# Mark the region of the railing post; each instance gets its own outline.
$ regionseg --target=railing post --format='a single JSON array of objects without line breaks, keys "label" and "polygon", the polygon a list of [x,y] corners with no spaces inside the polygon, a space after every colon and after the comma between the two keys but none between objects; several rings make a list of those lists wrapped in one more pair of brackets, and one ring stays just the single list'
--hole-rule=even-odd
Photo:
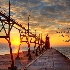
[{"label": "railing post", "polygon": [[30,47],[29,38],[29,20],[30,14],[28,17],[28,59],[31,60],[32,59],[30,51]]},{"label": "railing post", "polygon": [[9,1],[9,21],[8,19],[9,27],[8,33],[9,37],[9,46],[10,50],[11,60],[12,62],[11,67],[8,67],[8,70],[17,70],[17,68],[18,67],[14,66],[14,61],[12,51],[10,38],[10,30],[11,32],[10,25],[10,0]]},{"label": "railing post", "polygon": [[40,43],[40,35],[39,33],[39,38],[38,43],[39,47],[38,45],[39,51],[40,55],[41,54],[41,50]]},{"label": "railing post", "polygon": [[35,31],[35,39],[34,44],[35,42],[33,53],[35,53],[36,43],[36,29]]}]

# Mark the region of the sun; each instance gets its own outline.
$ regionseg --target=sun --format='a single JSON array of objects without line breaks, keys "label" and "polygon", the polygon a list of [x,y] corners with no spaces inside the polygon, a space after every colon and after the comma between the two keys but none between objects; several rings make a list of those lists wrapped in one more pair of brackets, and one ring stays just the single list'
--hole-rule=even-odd
[{"label": "sun", "polygon": [[12,41],[11,39],[11,44],[15,46],[19,46],[20,44],[20,40],[18,39],[13,39]]}]

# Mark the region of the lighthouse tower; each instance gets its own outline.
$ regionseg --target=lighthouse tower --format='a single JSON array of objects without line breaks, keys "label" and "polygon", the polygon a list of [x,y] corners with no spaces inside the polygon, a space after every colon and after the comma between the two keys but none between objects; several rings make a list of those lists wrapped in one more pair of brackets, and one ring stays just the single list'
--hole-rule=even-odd
[{"label": "lighthouse tower", "polygon": [[46,49],[50,49],[50,44],[49,37],[47,35],[46,38],[45,45]]}]

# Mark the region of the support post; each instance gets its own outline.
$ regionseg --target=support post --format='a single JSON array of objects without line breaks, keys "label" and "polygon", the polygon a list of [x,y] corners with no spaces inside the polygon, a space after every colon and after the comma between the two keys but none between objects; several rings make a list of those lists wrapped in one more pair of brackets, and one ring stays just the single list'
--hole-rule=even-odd
[{"label": "support post", "polygon": [[28,37],[29,35],[29,20],[30,14],[28,17]]},{"label": "support post", "polygon": [[9,27],[8,33],[9,37],[9,46],[10,50],[11,60],[12,62],[11,67],[8,67],[8,70],[17,70],[17,68],[18,67],[14,66],[14,61],[12,51],[10,38],[10,30],[11,32],[10,25],[10,0],[9,1],[9,21],[8,19]]},{"label": "support post", "polygon": [[11,67],[14,67],[14,61],[12,51],[10,39],[10,0],[9,1],[9,21],[8,19],[9,25],[9,45],[11,57],[12,62]]},{"label": "support post", "polygon": [[30,51],[30,44],[28,42],[28,60],[32,60],[31,54]]},{"label": "support post", "polygon": [[34,44],[35,42],[33,53],[35,53],[36,43],[36,29],[35,31],[35,39]]},{"label": "support post", "polygon": [[27,56],[28,54],[28,59],[31,60],[32,59],[30,51],[30,47],[29,38],[29,20],[30,14],[28,17],[28,52]]},{"label": "support post", "polygon": [[42,50],[42,32],[41,35],[41,42],[40,40],[41,48],[41,52]]},{"label": "support post", "polygon": [[38,45],[39,43],[38,49],[39,47],[39,52],[41,55],[41,51],[40,40],[40,33],[39,36],[39,40]]}]

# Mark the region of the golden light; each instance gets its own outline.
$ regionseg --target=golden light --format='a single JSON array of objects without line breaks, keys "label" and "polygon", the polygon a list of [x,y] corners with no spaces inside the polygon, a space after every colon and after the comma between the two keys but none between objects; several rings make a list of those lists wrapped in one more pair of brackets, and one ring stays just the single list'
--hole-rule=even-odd
[{"label": "golden light", "polygon": [[18,48],[15,47],[14,51],[12,52],[17,53],[18,53]]},{"label": "golden light", "polygon": [[18,39],[13,39],[11,42],[12,45],[14,45],[14,49],[13,52],[16,53],[17,53],[19,48],[20,42],[20,40]]},{"label": "golden light", "polygon": [[11,41],[11,43],[14,47],[13,53],[18,53],[18,51],[20,43],[20,39],[19,38],[15,39],[17,38],[13,38]]},{"label": "golden light", "polygon": [[20,42],[20,35],[18,30],[14,28],[12,28],[10,36],[11,45],[13,50],[13,53],[17,53],[19,48]]},{"label": "golden light", "polygon": [[[64,46],[68,46],[69,44],[68,42],[62,41],[65,40],[67,39],[67,37],[61,37],[63,36],[58,37],[60,36],[55,34],[50,38],[50,42],[51,46],[58,47]],[[61,35],[61,34],[60,33],[60,35]]]},{"label": "golden light", "polygon": [[20,40],[18,39],[13,39],[11,42],[11,44],[15,46],[19,46],[20,44]]}]

